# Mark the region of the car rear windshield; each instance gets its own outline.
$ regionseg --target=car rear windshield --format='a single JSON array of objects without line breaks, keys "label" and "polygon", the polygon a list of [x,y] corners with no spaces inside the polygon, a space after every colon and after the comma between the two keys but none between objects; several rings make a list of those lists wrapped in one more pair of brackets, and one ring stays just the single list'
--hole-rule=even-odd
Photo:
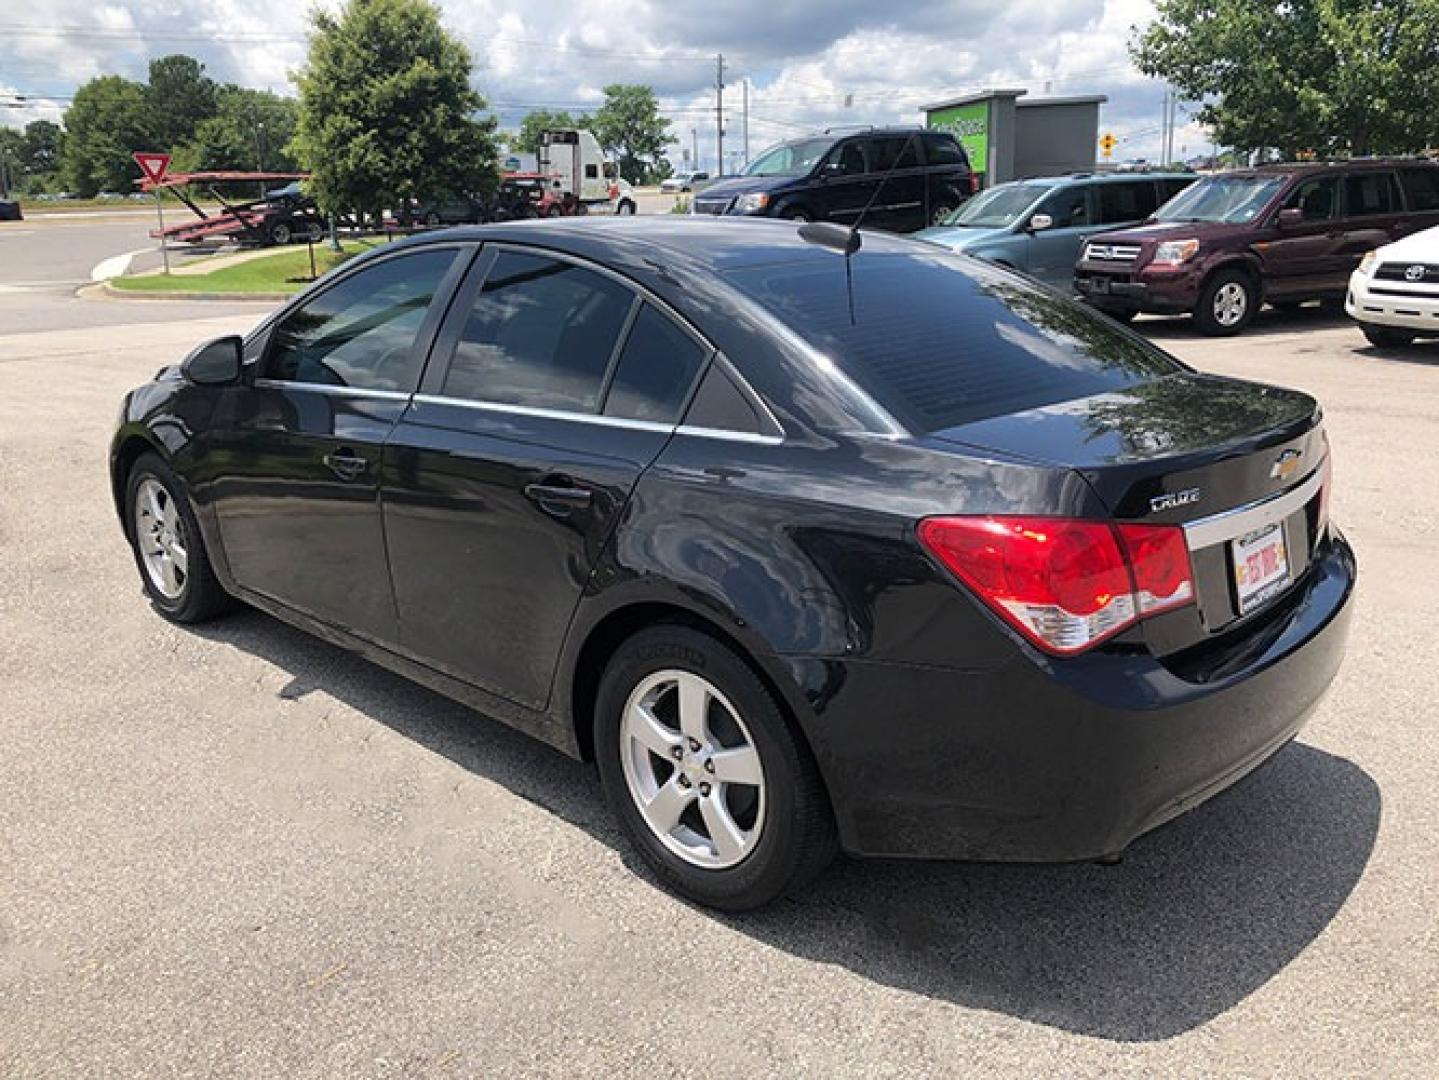
[{"label": "car rear windshield", "polygon": [[848,287],[844,256],[743,268],[729,273],[726,278],[817,348],[911,433],[924,434],[996,416],[1122,389],[1185,369],[1176,361],[1082,304],[988,264],[950,253],[860,253],[851,259],[852,290]]},{"label": "car rear windshield", "polygon": [[1241,224],[1251,221],[1260,214],[1284,182],[1283,177],[1263,176],[1221,176],[1207,178],[1193,184],[1177,195],[1155,213],[1155,220],[1169,222],[1211,222]]},{"label": "car rear windshield", "polygon": [[1040,198],[1051,190],[1051,185],[1027,183],[1001,185],[990,189],[970,199],[946,218],[943,224],[965,227],[990,228],[1001,228],[1009,226]]}]

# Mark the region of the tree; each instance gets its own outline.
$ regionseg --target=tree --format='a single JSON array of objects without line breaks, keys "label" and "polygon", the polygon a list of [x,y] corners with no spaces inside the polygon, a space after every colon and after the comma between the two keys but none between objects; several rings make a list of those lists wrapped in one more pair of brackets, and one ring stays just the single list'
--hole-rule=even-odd
[{"label": "tree", "polygon": [[149,131],[154,147],[170,152],[192,138],[200,124],[215,115],[218,109],[218,87],[204,72],[204,66],[197,60],[182,53],[154,59],[149,66],[149,80],[145,90],[145,103]]},{"label": "tree", "polygon": [[96,77],[78,89],[65,117],[67,134],[61,153],[61,168],[66,186],[81,197],[91,197],[101,190],[130,191],[139,175],[131,158],[132,151],[154,149],[146,119],[144,86],[115,75]]},{"label": "tree", "polygon": [[25,126],[20,160],[22,169],[32,176],[40,176],[52,173],[58,168],[64,132],[61,126],[51,121],[35,120]]},{"label": "tree", "polygon": [[298,165],[288,146],[296,134],[299,111],[298,101],[265,91],[225,85],[217,92],[217,113],[198,125],[193,137],[176,152],[174,168],[178,170],[250,170],[287,172],[297,170]]},{"label": "tree", "polygon": [[496,181],[497,147],[493,117],[476,118],[486,103],[468,83],[473,62],[466,47],[442,28],[438,8],[427,0],[348,0],[336,16],[316,9],[307,64],[296,76],[300,91],[299,125],[291,149],[313,173],[312,191],[325,212],[359,210],[374,213],[407,199],[488,190]]},{"label": "tree", "polygon": [[1425,76],[1439,65],[1439,3],[1423,0],[1156,0],[1157,20],[1131,37],[1130,51],[1142,72],[1169,81],[1188,99],[1204,103],[1195,118],[1211,128],[1217,141],[1246,150],[1277,147],[1290,159],[1302,151],[1361,154],[1403,152],[1433,144],[1439,136],[1439,82]]},{"label": "tree", "polygon": [[12,189],[20,186],[25,176],[24,161],[24,138],[20,131],[6,127],[0,127],[0,197],[9,197]]},{"label": "tree", "polygon": [[528,113],[524,118],[517,136],[510,140],[510,147],[514,152],[539,153],[541,132],[551,129],[591,129],[594,122],[591,118],[582,114],[576,117],[565,111],[554,111],[539,109]]},{"label": "tree", "polygon": [[593,117],[593,129],[597,139],[606,151],[617,156],[621,175],[631,183],[643,183],[653,177],[668,145],[676,141],[668,132],[670,122],[659,115],[657,98],[649,86],[626,84],[612,84],[604,88],[605,102]]}]

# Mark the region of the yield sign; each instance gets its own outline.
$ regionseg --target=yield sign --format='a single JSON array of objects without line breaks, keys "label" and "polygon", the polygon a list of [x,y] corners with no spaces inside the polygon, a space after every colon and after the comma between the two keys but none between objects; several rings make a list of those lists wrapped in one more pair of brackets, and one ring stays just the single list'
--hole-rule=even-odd
[{"label": "yield sign", "polygon": [[166,153],[140,152],[133,152],[132,158],[140,168],[148,183],[152,185],[160,183],[166,174],[171,160],[171,155]]}]

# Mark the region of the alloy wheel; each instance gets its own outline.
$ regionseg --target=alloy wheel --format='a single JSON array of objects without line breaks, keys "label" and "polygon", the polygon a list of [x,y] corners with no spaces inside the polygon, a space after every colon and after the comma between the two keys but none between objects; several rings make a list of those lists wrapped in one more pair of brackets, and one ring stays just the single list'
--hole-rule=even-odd
[{"label": "alloy wheel", "polygon": [[136,488],[133,513],[134,534],[146,573],[153,587],[167,600],[176,601],[182,596],[188,576],[189,560],[184,525],[174,498],[156,478],[146,476]]},{"label": "alloy wheel", "polygon": [[680,670],[660,670],[639,681],[628,697],[621,720],[621,760],[628,791],[645,824],[667,849],[689,864],[706,869],[726,869],[739,863],[753,851],[762,833],[766,806],[764,774],[757,748],[741,716],[718,688],[700,675]]},{"label": "alloy wheel", "polygon": [[1215,320],[1220,326],[1228,328],[1239,324],[1243,319],[1248,309],[1248,296],[1244,286],[1235,280],[1224,283],[1215,293],[1213,301],[1213,311]]}]

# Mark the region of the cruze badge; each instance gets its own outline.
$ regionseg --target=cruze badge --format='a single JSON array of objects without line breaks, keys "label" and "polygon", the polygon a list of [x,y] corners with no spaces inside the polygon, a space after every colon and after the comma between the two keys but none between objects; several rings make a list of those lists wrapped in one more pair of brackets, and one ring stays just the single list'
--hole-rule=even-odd
[{"label": "cruze badge", "polygon": [[1297,471],[1303,451],[1291,448],[1284,451],[1275,461],[1270,471],[1271,479],[1283,481],[1288,479]]},{"label": "cruze badge", "polygon": [[1199,502],[1202,490],[1196,487],[1176,492],[1167,492],[1150,499],[1151,512],[1156,513],[1173,509]]}]

